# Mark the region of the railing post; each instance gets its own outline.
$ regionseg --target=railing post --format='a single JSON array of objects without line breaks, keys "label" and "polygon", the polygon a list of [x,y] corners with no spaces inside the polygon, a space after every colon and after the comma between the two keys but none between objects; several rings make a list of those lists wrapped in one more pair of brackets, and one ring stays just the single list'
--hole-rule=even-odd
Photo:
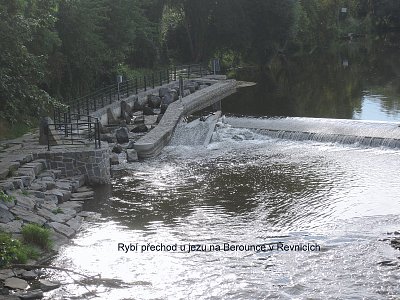
[{"label": "railing post", "polygon": [[68,116],[67,117],[67,112],[64,112],[64,133],[65,137],[68,137],[68,129],[67,122],[68,124],[67,120]]},{"label": "railing post", "polygon": [[77,110],[79,116],[81,112],[80,107],[80,101],[78,97],[77,102]]},{"label": "railing post", "polygon": [[60,125],[61,119],[61,112],[59,108],[58,113],[58,122],[56,123],[59,123],[58,128],[59,131],[61,128],[61,123]]},{"label": "railing post", "polygon": [[146,75],[144,75],[144,91],[147,91],[147,86]]},{"label": "railing post", "polygon": [[95,112],[97,109],[97,98],[95,97],[93,97],[94,109]]},{"label": "railing post", "polygon": [[136,96],[138,93],[138,80],[139,79],[135,78],[135,88]]},{"label": "railing post", "polygon": [[88,116],[89,114],[89,100],[90,99],[86,98],[86,110]]},{"label": "railing post", "polygon": [[110,87],[109,92],[109,102],[111,105],[112,101],[112,91]]},{"label": "railing post", "polygon": [[95,133],[96,135],[97,133],[98,148],[101,148],[101,144],[100,133],[100,123],[98,118],[96,124],[97,125],[97,129]]},{"label": "railing post", "polygon": [[50,142],[49,135],[50,129],[49,124],[46,124],[45,131],[45,132],[47,139],[47,143],[48,149],[46,150],[50,151]]},{"label": "railing post", "polygon": [[154,71],[152,74],[152,87],[154,90],[155,86],[155,80]]},{"label": "railing post", "polygon": [[89,137],[89,141],[93,140],[92,139],[92,126],[89,115],[88,118],[88,127]]},{"label": "railing post", "polygon": [[162,76],[162,72],[161,70],[159,74],[160,80],[160,85],[161,87],[163,83]]}]

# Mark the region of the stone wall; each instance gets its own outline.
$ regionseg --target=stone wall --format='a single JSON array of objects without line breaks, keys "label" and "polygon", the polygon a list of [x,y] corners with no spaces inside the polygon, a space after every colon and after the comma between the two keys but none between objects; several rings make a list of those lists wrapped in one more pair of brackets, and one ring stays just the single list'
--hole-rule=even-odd
[{"label": "stone wall", "polygon": [[69,177],[80,175],[85,175],[86,183],[91,184],[105,184],[110,183],[111,178],[110,169],[110,152],[109,147],[104,147],[100,149],[94,149],[84,150],[80,149],[67,151],[63,150],[56,150],[35,154],[36,157],[40,159],[46,159],[49,170],[60,170],[62,176]]}]

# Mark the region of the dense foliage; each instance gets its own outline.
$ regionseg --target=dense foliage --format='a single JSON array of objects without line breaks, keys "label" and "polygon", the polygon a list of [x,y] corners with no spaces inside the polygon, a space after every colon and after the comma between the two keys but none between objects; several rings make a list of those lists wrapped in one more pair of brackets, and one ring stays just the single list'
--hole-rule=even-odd
[{"label": "dense foliage", "polygon": [[276,55],[283,54],[288,55],[310,53],[317,47],[327,47],[337,40],[351,33],[361,34],[385,32],[400,29],[400,0],[244,0],[75,0],[0,0],[0,120],[7,120],[11,122],[26,121],[31,117],[38,117],[48,105],[55,101],[63,102],[70,98],[87,93],[94,89],[113,82],[118,72],[183,62],[207,62],[210,58],[220,57],[225,65],[235,65],[247,63],[266,67]]}]

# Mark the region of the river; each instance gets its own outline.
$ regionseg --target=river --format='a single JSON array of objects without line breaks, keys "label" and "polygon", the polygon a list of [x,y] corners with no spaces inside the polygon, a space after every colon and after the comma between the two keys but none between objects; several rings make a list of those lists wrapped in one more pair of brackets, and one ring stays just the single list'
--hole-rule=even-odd
[{"label": "river", "polygon": [[[118,284],[82,285],[72,281],[82,278],[49,271],[48,277],[70,283],[46,295],[46,299],[80,299],[93,297],[88,291],[94,291],[98,299],[381,299],[398,299],[400,295],[399,252],[390,246],[389,238],[400,229],[400,151],[391,148],[309,141],[297,141],[272,138],[252,129],[236,128],[220,123],[209,147],[170,145],[155,159],[124,165],[114,178],[112,185],[97,189],[95,202],[86,204],[85,209],[97,212],[84,226],[70,244],[62,247],[52,265],[71,268],[86,274],[122,280]],[[284,72],[270,73],[259,86],[243,89],[222,104],[224,112],[231,115],[317,117],[390,121],[400,122],[396,75],[383,77],[376,72],[375,81],[366,77],[362,58],[346,66],[334,56],[333,65],[324,64],[318,74],[313,74],[321,64],[319,60],[303,71],[303,81],[292,87],[299,79]],[[249,245],[263,251],[240,250]],[[309,251],[294,251],[304,244]],[[298,93],[302,85],[304,92]]]}]

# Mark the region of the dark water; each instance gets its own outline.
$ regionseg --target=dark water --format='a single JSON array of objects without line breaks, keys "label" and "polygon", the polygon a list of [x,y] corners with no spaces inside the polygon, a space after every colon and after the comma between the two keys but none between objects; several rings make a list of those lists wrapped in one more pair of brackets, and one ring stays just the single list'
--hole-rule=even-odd
[{"label": "dark water", "polygon": [[223,109],[225,113],[255,116],[281,116],[354,119],[392,121],[400,121],[400,69],[399,48],[388,45],[384,45],[383,41],[372,42],[363,40],[359,40],[341,45],[338,50],[324,51],[318,50],[311,54],[299,57],[289,58],[282,56],[275,58],[270,68],[262,72],[255,68],[238,70],[237,75],[240,80],[257,82],[257,86],[245,88],[223,101]]},{"label": "dark water", "polygon": [[[400,299],[400,252],[391,247],[388,240],[400,226],[400,152],[396,149],[277,139],[263,135],[252,129],[255,123],[262,127],[275,122],[270,119],[238,118],[236,128],[220,122],[208,147],[175,145],[166,147],[158,158],[132,164],[124,164],[114,177],[112,185],[98,189],[95,202],[87,203],[85,208],[99,214],[89,220],[71,244],[63,247],[53,262],[55,266],[72,268],[86,274],[122,280],[116,284],[81,282],[79,276],[68,276],[62,273],[49,273],[49,277],[70,283],[48,294],[47,299],[233,299]],[[350,51],[335,55],[321,53],[287,62],[276,61],[269,74],[259,76],[257,87],[244,89],[222,104],[226,113],[255,116],[280,116],[376,119],[383,121],[399,120],[397,62],[393,49],[369,49],[367,53],[358,45],[357,55]],[[318,245],[321,251],[284,251],[276,248],[272,251],[217,251],[210,246],[275,245],[280,242],[287,246],[304,245]],[[118,251],[118,243],[139,245],[200,245],[205,251],[196,252],[178,251]],[[337,127],[344,132],[385,134],[386,124],[380,123],[342,120]],[[332,120],[304,119],[306,126],[330,129]],[[282,120],[285,126],[293,121],[302,122],[303,118]],[[343,67],[342,57],[348,57],[349,67]],[[247,80],[255,76],[252,72],[245,75]]]}]

